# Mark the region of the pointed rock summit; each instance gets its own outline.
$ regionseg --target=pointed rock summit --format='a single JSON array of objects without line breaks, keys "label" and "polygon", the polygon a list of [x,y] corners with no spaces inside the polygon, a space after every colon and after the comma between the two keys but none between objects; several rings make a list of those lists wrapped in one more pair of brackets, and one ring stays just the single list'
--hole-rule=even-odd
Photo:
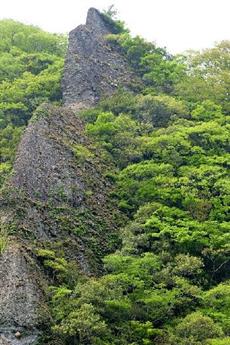
[{"label": "pointed rock summit", "polygon": [[69,45],[65,64],[63,81],[62,85],[64,105],[73,106],[77,109],[86,108],[95,105],[101,98],[112,94],[120,87],[129,89],[132,80],[136,78],[125,58],[117,49],[108,42],[107,37],[108,34],[115,34],[116,30],[114,24],[106,16],[94,8],[90,8],[87,17],[86,24],[79,26],[69,33]]},{"label": "pointed rock summit", "polygon": [[100,36],[102,36],[113,32],[113,28],[112,30],[111,25],[109,26],[107,22],[106,24],[105,18],[98,10],[94,8],[90,8],[88,11],[86,21],[86,26],[90,29],[94,31],[94,34],[96,34]]}]

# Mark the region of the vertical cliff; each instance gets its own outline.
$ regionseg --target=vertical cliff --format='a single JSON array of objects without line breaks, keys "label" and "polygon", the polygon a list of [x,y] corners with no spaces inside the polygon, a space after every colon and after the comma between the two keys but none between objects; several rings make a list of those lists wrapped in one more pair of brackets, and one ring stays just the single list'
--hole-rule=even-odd
[{"label": "vertical cliff", "polygon": [[50,321],[48,310],[45,304],[45,298],[43,290],[45,286],[45,282],[42,277],[39,269],[30,251],[23,246],[18,240],[11,240],[5,252],[0,257],[0,331],[0,344],[5,345],[11,344],[14,345],[27,345],[36,343],[39,337],[40,333],[39,329],[43,326],[45,321]]},{"label": "vertical cliff", "polygon": [[106,41],[106,35],[110,34],[115,32],[112,24],[107,21],[104,15],[95,9],[91,8],[88,12],[86,24],[78,26],[77,28],[70,32],[69,39],[69,44],[64,71],[64,75],[62,84],[63,92],[63,100],[66,105],[73,105],[78,108],[93,106],[100,98],[111,95],[118,87],[129,88],[131,80],[135,77],[124,57],[112,46]]},{"label": "vertical cliff", "polygon": [[[5,344],[22,345],[32,344],[39,335],[46,321],[48,313],[42,312],[46,308],[44,287],[52,283],[53,278],[46,274],[42,259],[38,255],[39,250],[49,250],[61,260],[71,263],[75,262],[80,272],[87,274],[97,274],[101,269],[101,257],[114,248],[112,244],[117,242],[117,226],[116,222],[117,212],[109,198],[111,187],[110,183],[105,176],[107,167],[102,162],[97,151],[86,136],[81,122],[75,114],[69,109],[43,105],[37,111],[26,130],[19,146],[12,176],[4,188],[0,196],[1,209],[0,211],[1,223],[8,233],[8,243],[7,248],[0,256],[0,345],[4,338]],[[21,335],[19,339],[15,336],[19,331]]]},{"label": "vertical cliff", "polygon": [[[118,212],[110,200],[111,185],[106,176],[106,167],[101,160],[99,154],[84,132],[84,127],[77,115],[76,110],[94,105],[100,98],[111,94],[120,86],[127,88],[134,75],[123,56],[107,43],[105,36],[113,31],[113,27],[96,9],[89,9],[86,25],[81,25],[71,32],[62,85],[63,91],[64,107],[56,107],[46,104],[38,108],[26,130],[19,146],[12,175],[0,195],[1,208],[0,213],[1,225],[8,233],[8,247],[0,256],[0,345],[36,345],[45,325],[49,324],[49,315],[45,297],[46,286],[50,284],[50,278],[37,251],[47,249],[54,253],[59,252],[59,258],[68,262],[74,262],[78,267],[79,271],[88,274],[98,273],[101,268],[101,256],[112,250],[117,242]],[[74,108],[75,112],[70,109],[70,104]]]}]

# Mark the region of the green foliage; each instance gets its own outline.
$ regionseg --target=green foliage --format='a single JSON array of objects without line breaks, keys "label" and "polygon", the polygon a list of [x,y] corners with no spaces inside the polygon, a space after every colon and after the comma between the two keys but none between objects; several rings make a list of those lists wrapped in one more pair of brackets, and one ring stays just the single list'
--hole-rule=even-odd
[{"label": "green foliage", "polygon": [[33,111],[39,105],[44,102],[51,101],[59,101],[61,96],[60,85],[60,79],[61,75],[60,72],[63,65],[63,59],[59,57],[59,61],[55,63],[36,75],[30,72],[24,72],[21,77],[18,78],[13,81],[3,81],[0,85],[0,119],[1,127],[4,127],[9,124],[12,124],[16,126],[21,126],[25,124],[31,116]]},{"label": "green foliage", "polygon": [[12,167],[11,164],[7,163],[1,163],[0,166],[0,185],[2,185],[4,181],[9,174],[11,170]]},{"label": "green foliage", "polygon": [[205,101],[201,102],[203,103],[197,105],[195,109],[193,110],[191,114],[193,119],[201,121],[209,121],[213,119],[217,119],[223,117],[222,111],[222,107],[209,100]]},{"label": "green foliage", "polygon": [[230,50],[230,41],[222,41],[212,48],[206,49],[200,52],[190,52],[185,58],[187,66],[187,75],[178,82],[176,88],[178,95],[192,104],[200,103],[203,101],[209,100],[221,105],[225,113],[229,113],[230,110],[229,105],[229,86],[230,76],[229,72]]},{"label": "green foliage", "polygon": [[6,227],[2,224],[0,224],[0,255],[3,254],[3,253],[6,249],[8,245],[8,232]]},{"label": "green foliage", "polygon": [[106,337],[107,329],[104,321],[101,321],[99,316],[95,312],[94,307],[90,304],[82,304],[79,309],[71,311],[65,323],[58,326],[54,327],[54,331],[62,334],[66,334],[69,336],[73,336],[82,344],[99,344],[100,339],[103,339],[103,337]]},{"label": "green foliage", "polygon": [[56,250],[44,248],[37,248],[36,253],[38,258],[42,263],[47,272],[55,283],[59,284],[64,283],[70,287],[74,286],[78,280],[79,274],[78,268],[75,261],[70,261],[65,258],[61,250]]},{"label": "green foliage", "polygon": [[87,124],[87,132],[92,136],[97,139],[100,143],[102,148],[106,150],[110,157],[116,162],[118,166],[123,167],[127,165],[129,161],[135,161],[140,159],[141,153],[139,149],[140,143],[138,129],[138,124],[134,120],[130,119],[127,115],[121,114],[116,117],[111,113],[100,113],[97,118],[94,124]]},{"label": "green foliage", "polygon": [[51,53],[55,55],[64,56],[66,47],[66,39],[63,35],[51,34],[47,33],[36,27],[22,24],[13,20],[1,20],[0,24],[1,38],[1,43],[0,50],[4,52],[8,52],[17,48],[28,53],[35,52]]},{"label": "green foliage", "polygon": [[[109,98],[102,100],[96,109],[91,109],[82,113],[82,118],[91,124],[95,123],[102,112],[111,113],[116,116],[124,114],[130,116],[133,120],[138,121],[137,124],[141,132],[148,131],[156,127],[166,127],[174,117],[188,117],[188,110],[183,101],[180,101],[171,96],[162,94],[158,95],[147,94],[145,95],[140,94],[136,95],[120,89],[119,91]],[[111,121],[113,120],[110,113]],[[103,118],[99,121],[102,122]],[[126,119],[127,122],[130,119]],[[141,123],[143,127],[140,127]]]},{"label": "green foliage", "polygon": [[35,109],[43,102],[59,102],[61,98],[60,81],[66,47],[66,37],[62,35],[51,34],[47,33],[36,27],[26,25],[10,20],[1,20],[0,25],[0,124],[0,187],[11,170],[11,165],[14,158],[16,148],[23,128],[27,123]]},{"label": "green foliage", "polygon": [[3,163],[8,164],[12,162],[14,158],[15,154],[15,148],[19,141],[23,128],[14,127],[10,125],[8,125],[8,126],[0,131],[0,161],[3,165]]},{"label": "green foliage", "polygon": [[8,125],[8,126],[1,130],[0,131],[0,188],[3,184],[3,183],[11,171],[12,167],[12,164],[15,157],[16,148],[19,142],[22,132],[24,128],[22,127],[15,127],[11,125]]},{"label": "green foliage", "polygon": [[157,92],[171,93],[174,89],[175,84],[177,83],[184,74],[185,66],[181,60],[168,54],[165,49],[157,47],[152,43],[147,42],[142,38],[138,36],[133,38],[129,33],[126,32],[119,35],[108,35],[107,39],[110,43],[119,47],[122,51],[131,65],[140,76],[147,87]]},{"label": "green foliage", "polygon": [[153,95],[138,96],[138,101],[136,109],[136,113],[138,114],[140,120],[150,123],[155,127],[163,127],[167,126],[170,120],[175,117],[182,117],[186,115],[187,111],[186,107],[182,101],[177,100],[171,96],[165,95],[152,96]]},{"label": "green foliage", "polygon": [[218,285],[208,291],[204,294],[204,311],[207,315],[211,317],[220,324],[227,335],[229,335],[230,333],[230,315],[229,311],[230,301],[230,289],[229,282],[225,282]]},{"label": "green foliage", "polygon": [[202,341],[219,336],[223,335],[221,328],[213,322],[213,320],[206,316],[203,316],[200,312],[196,312],[186,316],[184,320],[176,327],[176,333],[179,338],[177,341],[181,338],[185,340],[181,344],[202,344]]},{"label": "green foliage", "polygon": [[[106,327],[105,334],[101,334],[98,341],[102,343],[129,345],[160,344],[200,345],[228,343],[230,331],[229,314],[229,281],[230,277],[229,222],[229,118],[226,114],[226,104],[214,97],[193,100],[186,96],[175,97],[175,91],[187,79],[192,83],[193,75],[184,75],[182,60],[165,57],[165,52],[156,48],[139,38],[132,39],[126,34],[108,37],[113,44],[118,44],[130,62],[148,86],[138,95],[119,90],[112,98],[102,100],[96,108],[83,112],[82,117],[86,123],[87,132],[115,165],[119,169],[114,179],[116,186],[113,195],[120,208],[130,220],[121,231],[122,245],[118,251],[104,258],[105,275],[101,277],[80,282],[71,294],[73,303],[69,308],[79,308],[86,303],[91,305],[100,325],[102,321]],[[71,322],[67,311],[61,320],[56,321],[63,325]],[[89,344],[97,343],[94,338],[89,338]],[[85,344],[77,337],[76,343]],[[170,95],[161,92],[174,92]]]},{"label": "green foliage", "polygon": [[[53,319],[52,332],[69,345],[221,345],[229,343],[230,327],[230,248],[229,205],[230,201],[229,158],[229,140],[230,136],[228,94],[229,72],[229,42],[222,42],[211,49],[181,57],[173,57],[165,50],[138,37],[132,38],[121,22],[114,19],[115,11],[112,6],[102,15],[115,34],[106,38],[122,52],[142,81],[139,95],[121,89],[111,97],[103,99],[96,108],[83,111],[81,116],[85,123],[87,132],[94,144],[94,148],[114,170],[108,173],[115,187],[111,196],[127,220],[121,230],[121,244],[115,253],[104,257],[104,270],[100,277],[87,277],[82,274],[74,262],[67,257],[61,247],[57,249],[53,243],[36,250],[37,257],[52,284],[49,290],[51,312]],[[0,145],[0,185],[10,173],[16,147],[24,126],[34,113],[31,121],[36,121],[49,114],[45,106],[40,104],[49,101],[60,102],[60,79],[65,48],[65,37],[46,33],[37,28],[10,21],[1,21],[0,26]],[[83,239],[82,244],[89,252],[92,245],[100,251],[100,244],[85,235],[88,228],[103,233],[104,227],[93,228],[94,215],[78,208],[69,210],[63,206],[59,208],[50,207],[49,214],[61,228]],[[74,145],[66,143],[80,164],[89,163],[94,153],[85,143]],[[0,253],[7,245],[7,234],[3,231],[0,236]],[[85,197],[91,202],[91,189],[85,191]],[[64,191],[58,190],[59,197],[65,199]]]},{"label": "green foliage", "polygon": [[82,163],[89,159],[93,157],[94,155],[86,146],[79,144],[74,144],[76,145],[72,145],[71,148],[76,158],[79,162],[80,163]]},{"label": "green foliage", "polygon": [[101,15],[102,15],[104,20],[109,27],[111,31],[115,34],[126,33],[124,32],[128,33],[130,31],[125,27],[125,23],[117,18],[117,11],[114,6],[115,5],[111,5],[107,8],[109,9],[104,10]]},{"label": "green foliage", "polygon": [[225,337],[221,339],[215,339],[209,340],[207,341],[207,345],[229,345],[230,343],[230,337]]}]

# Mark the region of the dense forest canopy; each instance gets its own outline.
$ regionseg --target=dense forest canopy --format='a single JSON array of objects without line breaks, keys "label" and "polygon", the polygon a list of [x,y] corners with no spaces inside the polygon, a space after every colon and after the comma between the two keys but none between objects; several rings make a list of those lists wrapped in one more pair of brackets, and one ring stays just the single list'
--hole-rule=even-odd
[{"label": "dense forest canopy", "polygon": [[[82,112],[81,117],[85,124],[85,131],[99,150],[103,158],[113,169],[109,173],[109,177],[114,184],[113,198],[125,216],[120,232],[121,244],[118,250],[104,258],[104,274],[100,277],[87,277],[78,272],[63,258],[51,250],[39,250],[38,255],[48,270],[53,272],[53,283],[49,290],[50,306],[53,318],[52,330],[47,329],[46,344],[55,333],[62,338],[65,344],[94,345],[225,345],[230,344],[230,246],[229,203],[230,199],[229,158],[230,119],[229,115],[230,53],[230,41],[224,41],[209,49],[199,52],[188,52],[182,56],[174,56],[139,37],[132,37],[119,21],[118,34],[107,36],[108,41],[120,49],[140,78],[142,83],[133,86],[135,92],[130,93],[121,89],[109,99],[101,100],[97,107]],[[37,106],[44,102],[61,103],[60,81],[66,47],[66,37],[47,33],[37,28],[9,20],[2,20],[0,24],[0,182],[1,186],[11,170],[16,148],[23,130]]]}]

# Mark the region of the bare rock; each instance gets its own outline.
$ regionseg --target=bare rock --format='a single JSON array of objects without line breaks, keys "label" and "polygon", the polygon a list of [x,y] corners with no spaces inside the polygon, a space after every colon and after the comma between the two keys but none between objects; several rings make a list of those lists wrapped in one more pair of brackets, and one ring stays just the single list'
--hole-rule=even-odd
[{"label": "bare rock", "polygon": [[18,330],[15,334],[15,337],[18,339],[20,339],[22,335]]},{"label": "bare rock", "polygon": [[[28,339],[35,340],[39,332],[38,329],[44,321],[44,314],[47,322],[47,310],[42,312],[44,305],[44,297],[42,292],[40,276],[36,263],[19,242],[12,241],[8,246],[8,248],[0,255],[0,341],[0,345],[33,344],[33,341],[27,341]],[[27,335],[27,340],[22,336],[24,331]]]},{"label": "bare rock", "polygon": [[69,33],[69,45],[65,64],[63,82],[62,81],[63,97],[64,103],[69,106],[73,105],[78,108],[82,108],[91,106],[98,102],[100,98],[113,93],[120,87],[129,89],[131,82],[137,78],[132,71],[124,56],[107,42],[106,35],[113,33],[113,27],[107,23],[103,15],[95,9],[91,8],[88,12],[86,25],[81,25]]},{"label": "bare rock", "polygon": [[[109,199],[110,183],[103,175],[105,167],[101,161],[96,151],[92,150],[89,140],[85,135],[81,121],[70,109],[56,107],[49,105],[43,105],[34,116],[25,132],[19,147],[12,175],[0,196],[0,221],[17,235],[7,249],[0,257],[0,345],[34,345],[39,337],[40,330],[44,324],[43,318],[49,316],[44,302],[44,290],[43,281],[49,282],[50,277],[45,274],[42,264],[30,248],[56,248],[56,243],[61,246],[61,250],[66,260],[76,263],[80,270],[87,274],[98,272],[101,268],[101,257],[113,249],[109,247],[111,238],[117,239],[117,226],[114,216],[116,212]],[[21,337],[15,336],[20,331]]]},{"label": "bare rock", "polygon": [[27,335],[23,337],[19,338],[21,339],[16,338],[11,330],[5,330],[4,333],[1,333],[0,331],[0,345],[36,345],[38,340],[38,334]]},{"label": "bare rock", "polygon": [[43,201],[59,199],[65,194],[66,199],[76,205],[80,203],[82,199],[82,195],[84,186],[78,178],[74,164],[74,156],[71,147],[77,140],[74,139],[81,133],[82,125],[77,117],[72,112],[45,104],[39,108],[40,118],[36,119],[36,115],[27,128],[20,143],[14,166],[14,172],[10,183],[16,188],[23,190],[30,198]]},{"label": "bare rock", "polygon": [[9,224],[17,229],[17,235],[22,239],[28,239],[40,241],[62,241],[66,243],[66,251],[68,256],[77,261],[81,269],[86,273],[92,272],[97,265],[102,255],[111,250],[109,244],[111,236],[116,237],[118,225],[115,219],[116,211],[109,198],[111,187],[110,182],[104,176],[106,167],[84,133],[82,124],[78,116],[71,110],[67,108],[56,107],[46,104],[38,109],[39,117],[35,114],[26,130],[19,146],[12,176],[9,182],[4,195],[0,195],[0,200],[2,207],[0,214],[3,223]]}]

